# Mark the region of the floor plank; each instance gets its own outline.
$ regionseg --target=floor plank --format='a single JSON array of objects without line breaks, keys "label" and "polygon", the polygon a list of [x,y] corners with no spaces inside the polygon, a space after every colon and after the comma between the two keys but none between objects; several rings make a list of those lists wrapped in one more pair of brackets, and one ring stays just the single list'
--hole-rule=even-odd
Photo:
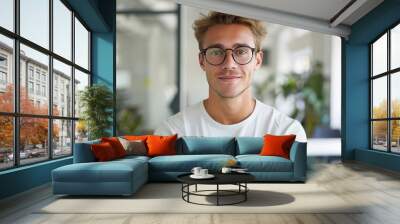
[{"label": "floor plank", "polygon": [[323,223],[332,224],[336,223],[345,224],[369,223],[390,224],[400,223],[400,174],[354,162],[329,161],[325,160],[322,162],[314,161],[308,174],[308,182],[320,185],[337,195],[349,203],[357,203],[363,206],[362,212],[355,214],[240,214],[37,214],[32,212],[57,198],[52,195],[50,185],[45,185],[4,200],[0,201],[0,223],[31,224],[60,224],[69,223],[90,224],[94,223],[121,224],[159,224],[218,224],[222,223],[237,224],[259,224],[264,223],[275,224],[282,223],[295,224],[302,223],[306,224]]}]

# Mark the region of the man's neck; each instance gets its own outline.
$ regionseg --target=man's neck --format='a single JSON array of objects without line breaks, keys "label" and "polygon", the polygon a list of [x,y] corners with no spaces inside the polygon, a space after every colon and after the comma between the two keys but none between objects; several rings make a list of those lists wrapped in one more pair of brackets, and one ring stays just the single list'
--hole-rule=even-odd
[{"label": "man's neck", "polygon": [[202,102],[207,112],[213,119],[219,123],[227,125],[231,124],[235,124],[240,122],[244,120],[251,115],[254,110],[256,102],[251,95],[237,97],[233,98],[228,98],[214,97],[210,96],[210,97]]}]

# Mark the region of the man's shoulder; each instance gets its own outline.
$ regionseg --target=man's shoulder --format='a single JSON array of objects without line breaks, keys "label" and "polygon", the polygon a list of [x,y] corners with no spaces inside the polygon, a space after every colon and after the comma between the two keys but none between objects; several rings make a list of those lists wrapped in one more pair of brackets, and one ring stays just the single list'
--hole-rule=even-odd
[{"label": "man's shoulder", "polygon": [[257,102],[258,106],[258,114],[262,116],[265,116],[266,118],[274,120],[276,122],[282,122],[282,121],[286,122],[297,121],[289,116],[283,112],[280,111],[276,108],[272,106],[266,104],[260,101]]}]

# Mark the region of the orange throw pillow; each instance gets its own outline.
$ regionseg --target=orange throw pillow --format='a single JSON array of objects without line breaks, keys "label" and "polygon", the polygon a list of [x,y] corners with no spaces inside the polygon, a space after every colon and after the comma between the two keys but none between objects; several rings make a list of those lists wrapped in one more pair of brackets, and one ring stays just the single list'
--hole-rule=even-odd
[{"label": "orange throw pillow", "polygon": [[118,158],[125,157],[126,155],[126,151],[120,142],[117,137],[103,137],[102,139],[101,137],[101,142],[109,142],[112,147],[117,157]]},{"label": "orange throw pillow", "polygon": [[137,140],[146,141],[146,140],[148,136],[149,135],[142,135],[140,136],[123,136],[123,138],[127,139],[125,140],[133,141]]},{"label": "orange throw pillow", "polygon": [[103,161],[107,161],[112,160],[117,158],[117,157],[113,148],[111,144],[107,142],[103,142],[98,144],[93,144],[91,145],[91,149],[96,159],[96,160],[101,162]]},{"label": "orange throw pillow", "polygon": [[160,136],[152,135],[148,136],[146,141],[148,149],[148,156],[155,157],[153,156],[170,155],[175,155],[176,153],[176,146],[177,134],[170,136]]},{"label": "orange throw pillow", "polygon": [[295,141],[296,135],[282,135],[278,136],[266,134],[265,136],[264,134],[264,142],[263,147],[260,153],[260,155],[265,156],[278,156],[283,157],[287,159],[290,159],[290,149],[294,141]]}]

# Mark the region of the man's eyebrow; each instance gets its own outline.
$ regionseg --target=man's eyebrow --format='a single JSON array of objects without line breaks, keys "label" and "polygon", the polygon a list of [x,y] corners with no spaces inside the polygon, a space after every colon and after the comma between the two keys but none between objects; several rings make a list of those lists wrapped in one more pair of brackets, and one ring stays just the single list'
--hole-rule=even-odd
[{"label": "man's eyebrow", "polygon": [[238,43],[232,46],[235,48],[236,47],[252,47],[250,45],[242,43]]},{"label": "man's eyebrow", "polygon": [[[237,43],[233,45],[233,48],[240,47],[251,47],[250,45],[243,43]],[[218,44],[214,44],[207,46],[209,47],[204,48],[204,49],[213,47],[217,47],[225,49],[224,45],[217,43]]]},{"label": "man's eyebrow", "polygon": [[225,47],[221,44],[214,44],[210,45],[204,49],[214,47],[224,48]]}]

